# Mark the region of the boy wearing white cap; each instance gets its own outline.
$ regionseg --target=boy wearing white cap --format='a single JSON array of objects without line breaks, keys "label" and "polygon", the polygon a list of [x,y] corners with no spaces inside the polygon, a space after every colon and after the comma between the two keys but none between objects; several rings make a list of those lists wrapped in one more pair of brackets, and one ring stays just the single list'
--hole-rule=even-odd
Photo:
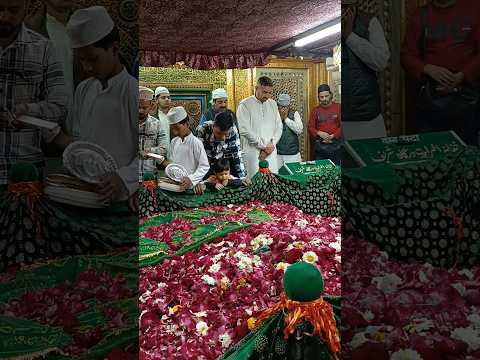
[{"label": "boy wearing white cap", "polygon": [[201,193],[203,190],[200,183],[208,172],[210,168],[208,158],[202,143],[198,138],[194,136],[189,127],[189,118],[187,112],[182,106],[171,108],[167,115],[171,126],[171,133],[174,137],[171,141],[169,155],[169,161],[165,161],[162,165],[166,166],[170,163],[182,165],[187,171],[189,175],[181,180],[181,185],[183,189],[193,188],[195,193]]},{"label": "boy wearing white cap", "polygon": [[159,155],[165,158],[169,143],[167,141],[165,132],[162,128],[159,120],[150,115],[154,94],[153,90],[140,85],[139,90],[139,147],[139,182],[143,182],[143,177],[146,172],[154,173],[157,169],[156,165],[162,163],[164,159],[158,159],[148,155],[149,153]]},{"label": "boy wearing white cap", "polygon": [[75,54],[79,59],[84,69],[91,77],[79,84],[76,90],[73,109],[70,115],[72,119],[73,129],[73,136],[81,140],[92,142],[104,148],[116,161],[119,169],[116,173],[106,174],[99,186],[98,192],[106,199],[123,199],[134,194],[138,187],[138,162],[137,158],[138,146],[138,81],[130,75],[121,63],[119,53],[119,33],[113,21],[104,7],[98,6],[76,10],[67,23],[67,30]]},{"label": "boy wearing white cap", "polygon": [[167,141],[169,144],[171,139],[170,136],[170,126],[169,121],[167,117],[167,114],[171,107],[171,99],[169,91],[166,87],[160,86],[155,89],[155,98],[158,110],[157,113],[157,117],[160,122],[162,129],[166,132],[167,136]]},{"label": "boy wearing white cap", "polygon": [[212,107],[206,112],[201,116],[199,124],[200,126],[209,121],[214,121],[216,115],[222,112],[226,112],[230,113],[233,119],[233,122],[238,132],[238,125],[236,117],[234,112],[233,112],[227,108],[228,104],[228,96],[226,90],[222,88],[219,88],[212,91]]}]

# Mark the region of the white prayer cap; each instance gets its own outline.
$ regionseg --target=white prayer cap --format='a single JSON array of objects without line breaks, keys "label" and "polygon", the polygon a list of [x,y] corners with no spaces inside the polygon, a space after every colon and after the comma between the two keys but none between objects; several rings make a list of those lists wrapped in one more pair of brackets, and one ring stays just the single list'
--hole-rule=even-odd
[{"label": "white prayer cap", "polygon": [[148,88],[143,86],[139,86],[139,99],[143,100],[147,100],[149,101],[153,100],[154,95],[154,91]]},{"label": "white prayer cap", "polygon": [[107,36],[114,28],[114,23],[104,6],[92,6],[92,7],[76,10],[69,20],[66,27],[67,29],[67,33],[71,41],[72,48],[79,48],[88,46],[93,44]]},{"label": "white prayer cap", "polygon": [[160,86],[155,89],[155,98],[159,96],[159,95],[165,93],[163,94],[168,94],[168,95],[170,94],[168,89],[166,87]]},{"label": "white prayer cap", "polygon": [[182,121],[186,118],[188,117],[188,115],[186,111],[183,106],[177,106],[179,107],[175,107],[171,108],[167,114],[167,116],[171,125],[176,124]]},{"label": "white prayer cap", "polygon": [[226,90],[222,88],[218,88],[218,89],[213,90],[212,95],[212,100],[221,99],[223,98],[226,99],[228,98]]},{"label": "white prayer cap", "polygon": [[287,94],[280,94],[278,97],[278,102],[277,100],[278,105],[285,107],[290,105],[291,99],[289,95]]}]

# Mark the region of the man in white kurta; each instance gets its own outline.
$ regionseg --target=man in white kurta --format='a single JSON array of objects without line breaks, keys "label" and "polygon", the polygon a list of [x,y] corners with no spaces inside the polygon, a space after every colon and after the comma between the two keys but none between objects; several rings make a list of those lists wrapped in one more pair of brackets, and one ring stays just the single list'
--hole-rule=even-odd
[{"label": "man in white kurta", "polygon": [[167,141],[169,144],[171,140],[170,131],[170,126],[167,114],[171,107],[171,99],[169,91],[167,88],[160,86],[155,89],[155,99],[157,106],[157,112],[156,116],[159,121],[161,125],[161,129],[167,134]]},{"label": "man in white kurta", "polygon": [[[68,36],[66,29],[66,24],[72,9],[72,2],[63,0],[59,1],[46,0],[47,9],[46,18],[46,29],[49,37],[55,47],[57,58],[63,65],[65,84],[66,90],[69,96],[68,110],[70,111],[74,94],[74,77],[73,52],[70,39]],[[69,133],[71,129],[67,129]]]},{"label": "man in white kurta", "polygon": [[193,188],[197,192],[197,186],[203,179],[208,172],[210,167],[206,152],[200,139],[194,136],[189,127],[189,118],[185,109],[181,106],[172,108],[167,115],[171,126],[172,136],[176,136],[171,141],[169,153],[169,163],[180,164],[186,169],[188,174],[186,178],[182,179],[181,186],[186,189]]},{"label": "man in white kurta", "polygon": [[[89,67],[89,71],[95,75],[80,83],[76,89],[73,109],[70,115],[74,138],[96,144],[105,149],[116,161],[118,168],[117,172],[113,174],[106,174],[100,185],[100,192],[107,198],[118,200],[122,200],[134,194],[138,188],[138,81],[130,75],[121,63],[118,55],[112,55],[112,51],[118,46],[118,40],[113,41],[112,47],[105,49],[95,47],[93,44],[111,34],[115,26],[104,7],[95,7],[78,10],[70,18],[67,28],[74,49],[78,52],[84,66]],[[96,63],[90,63],[90,56],[84,57],[86,53],[95,53],[98,57]],[[98,63],[103,63],[102,67],[98,68]]]},{"label": "man in white kurta", "polygon": [[274,173],[278,173],[278,169],[277,154],[275,146],[279,140],[282,134],[283,125],[278,110],[277,103],[271,98],[273,93],[273,85],[272,80],[267,77],[260,77],[255,88],[255,94],[241,101],[237,110],[237,116],[242,146],[248,177],[252,177],[259,171],[259,157],[265,157],[269,164],[270,171]]}]

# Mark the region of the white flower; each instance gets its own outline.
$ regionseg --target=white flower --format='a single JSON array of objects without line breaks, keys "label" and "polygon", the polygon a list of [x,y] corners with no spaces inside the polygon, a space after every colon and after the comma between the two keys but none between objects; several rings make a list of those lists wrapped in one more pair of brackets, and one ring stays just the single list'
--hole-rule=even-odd
[{"label": "white flower", "polygon": [[423,360],[419,353],[412,349],[407,349],[403,350],[399,350],[394,353],[392,353],[390,360]]},{"label": "white flower", "polygon": [[215,263],[219,261],[222,256],[223,258],[224,254],[222,253],[220,253],[212,257],[212,259],[214,262]]},{"label": "white flower", "polygon": [[212,273],[216,273],[221,269],[221,265],[217,263],[215,263],[211,265],[208,271],[208,272]]},{"label": "white flower", "polygon": [[163,288],[167,286],[167,284],[162,282],[158,283],[157,287],[159,288]]},{"label": "white flower", "polygon": [[294,240],[296,240],[297,239],[296,235],[293,235],[290,237]]},{"label": "white flower", "polygon": [[178,330],[178,326],[174,324],[167,324],[166,327],[166,332],[169,333],[174,333]]},{"label": "white flower", "polygon": [[475,276],[471,271],[467,269],[464,269],[458,272],[459,275],[463,275],[467,277],[470,280],[474,280]]},{"label": "white flower", "polygon": [[369,340],[365,337],[365,333],[363,332],[359,332],[361,333],[356,333],[349,344],[352,348],[353,349],[354,349],[360,346]]},{"label": "white flower", "polygon": [[461,283],[455,283],[451,285],[451,286],[457,290],[462,297],[466,295],[466,290],[465,286]]},{"label": "white flower", "polygon": [[464,328],[457,328],[451,332],[451,338],[462,341],[468,344],[469,351],[475,351],[480,349],[480,330],[472,326]]},{"label": "white flower", "polygon": [[246,256],[243,252],[239,251],[235,253],[234,256],[235,257],[239,259],[240,259]]},{"label": "white flower", "polygon": [[259,235],[251,241],[251,243],[253,251],[255,251],[262,247],[271,245],[273,241],[273,239],[267,235],[261,234]]},{"label": "white flower", "polygon": [[333,242],[329,244],[330,247],[336,250],[336,252],[340,252],[341,250],[341,243],[339,242]]},{"label": "white flower", "polygon": [[375,317],[375,315],[369,310],[364,313],[363,312],[363,316],[366,321],[370,321],[374,319]]},{"label": "white flower", "polygon": [[279,262],[276,266],[276,270],[280,270],[285,271],[288,267],[291,264],[283,262]]},{"label": "white flower", "polygon": [[308,221],[304,219],[300,219],[302,220],[297,220],[295,223],[298,227],[303,228],[304,228],[308,225]]},{"label": "white flower", "polygon": [[202,281],[203,280],[209,285],[214,286],[216,283],[215,279],[212,277],[208,275],[203,275],[202,277]]},{"label": "white flower", "polygon": [[151,292],[148,290],[146,290],[146,292],[142,294],[139,298],[139,299],[141,303],[145,303],[150,297],[151,299]]},{"label": "white flower", "polygon": [[232,340],[229,334],[228,333],[224,333],[224,334],[219,335],[219,340],[222,345],[222,348],[228,348],[232,342]]},{"label": "white flower", "polygon": [[227,207],[231,209],[231,207],[232,209],[234,205],[232,204],[228,204]]},{"label": "white flower", "polygon": [[251,316],[253,313],[251,309],[247,309],[245,310],[247,314],[247,315]]},{"label": "white flower", "polygon": [[205,311],[201,311],[196,313],[191,313],[197,317],[207,317],[208,315]]},{"label": "white flower", "polygon": [[474,327],[476,327],[480,328],[480,315],[476,313],[472,313],[474,314],[470,314],[467,318]]},{"label": "white flower", "polygon": [[196,329],[197,333],[201,336],[203,336],[207,335],[208,331],[208,326],[206,322],[202,321],[201,321],[196,324]]},{"label": "white flower", "polygon": [[318,261],[318,257],[315,252],[311,251],[307,251],[309,252],[304,253],[302,258],[304,262],[306,262],[312,264],[316,263]]},{"label": "white flower", "polygon": [[339,263],[341,263],[341,256],[340,255],[336,255],[335,257],[335,261]]},{"label": "white flower", "polygon": [[242,249],[245,249],[246,248],[246,244],[245,243],[241,243],[238,247]]},{"label": "white flower", "polygon": [[416,333],[422,335],[429,330],[434,327],[434,325],[433,321],[423,318],[419,319],[416,319],[410,324],[404,327],[404,330],[410,333]]},{"label": "white flower", "polygon": [[257,255],[255,255],[252,260],[253,265],[257,266],[257,267],[262,265],[262,263],[261,258]]},{"label": "white flower", "polygon": [[237,264],[238,267],[243,271],[252,272],[253,270],[252,261],[249,257],[245,256],[241,258]]},{"label": "white flower", "polygon": [[401,278],[400,278],[395,274],[385,274],[387,275],[372,278],[372,283],[380,290],[386,293],[396,292],[397,288],[402,282]]},{"label": "white flower", "polygon": [[427,277],[425,273],[421,270],[420,270],[418,274],[418,275],[420,282],[424,283],[428,283],[429,282]]},{"label": "white flower", "polygon": [[294,242],[289,244],[286,249],[286,251],[287,251],[291,250],[295,248],[299,249],[303,249],[303,245],[304,246],[302,242],[298,241],[294,241]]}]

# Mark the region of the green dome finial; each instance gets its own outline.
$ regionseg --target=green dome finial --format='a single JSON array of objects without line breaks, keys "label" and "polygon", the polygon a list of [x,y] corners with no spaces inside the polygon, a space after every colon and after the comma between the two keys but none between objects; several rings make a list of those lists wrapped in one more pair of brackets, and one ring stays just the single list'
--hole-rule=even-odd
[{"label": "green dome finial", "polygon": [[319,299],[324,289],[323,277],[317,267],[309,263],[303,262],[298,262],[291,265],[286,269],[283,280],[284,290],[289,299],[294,301],[307,302],[313,301]]}]

